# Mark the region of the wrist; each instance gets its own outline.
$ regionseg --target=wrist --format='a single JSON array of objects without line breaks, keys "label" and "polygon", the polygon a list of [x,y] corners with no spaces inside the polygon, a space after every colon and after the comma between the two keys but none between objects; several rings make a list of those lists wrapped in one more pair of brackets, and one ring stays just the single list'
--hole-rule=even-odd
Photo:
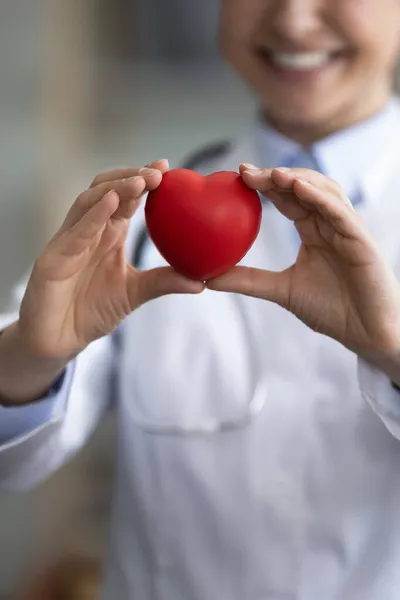
[{"label": "wrist", "polygon": [[65,359],[40,356],[25,342],[25,338],[21,333],[18,320],[4,330],[0,336],[0,404],[7,406],[16,406],[36,401],[45,395],[70,360]]},{"label": "wrist", "polygon": [[24,331],[19,320],[18,320],[5,329],[0,339],[6,344],[8,350],[18,355],[19,361],[23,361],[30,364],[34,364],[36,368],[45,370],[49,368],[61,366],[67,364],[73,357],[67,357],[54,355],[47,353],[41,352],[37,346]]}]

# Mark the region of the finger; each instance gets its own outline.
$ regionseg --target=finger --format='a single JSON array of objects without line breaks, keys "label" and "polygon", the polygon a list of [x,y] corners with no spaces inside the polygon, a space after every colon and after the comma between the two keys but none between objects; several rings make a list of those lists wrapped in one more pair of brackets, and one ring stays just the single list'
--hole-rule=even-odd
[{"label": "finger", "polygon": [[293,190],[296,196],[319,212],[332,227],[339,233],[344,236],[354,238],[360,238],[360,233],[364,233],[362,222],[352,207],[345,203],[337,195],[318,188],[308,181],[301,179],[295,179],[293,186]]},{"label": "finger", "polygon": [[259,269],[246,267],[235,267],[225,274],[219,277],[206,282],[206,287],[212,290],[243,294],[249,296],[256,297],[271,301],[287,308],[289,304],[290,292],[290,269],[281,272],[267,271]]},{"label": "finger", "polygon": [[244,182],[247,186],[260,192],[269,200],[274,204],[281,214],[290,220],[295,221],[304,218],[309,214],[310,210],[309,206],[302,206],[301,201],[295,197],[292,189],[282,190],[272,179],[272,173],[273,169],[265,169],[259,170],[247,169],[253,165],[243,164],[239,166]]},{"label": "finger", "polygon": [[271,200],[279,211],[287,218],[295,222],[306,218],[313,211],[317,211],[318,207],[314,203],[307,201],[307,197],[303,197],[296,194],[295,187],[295,182],[299,180],[300,176],[303,181],[307,181],[313,186],[321,192],[337,199],[342,205],[346,206],[353,212],[355,212],[349,199],[339,185],[334,181],[315,171],[307,169],[297,169],[275,168],[273,169],[243,170],[243,178],[246,184],[255,189],[259,190]]},{"label": "finger", "polygon": [[254,165],[250,163],[241,163],[239,166],[239,173],[242,174],[243,172],[247,170],[251,170],[255,171],[259,168]]},{"label": "finger", "polygon": [[275,187],[271,178],[272,169],[260,169],[248,163],[242,163],[239,168],[239,171],[244,181],[250,188],[258,191],[265,195]]},{"label": "finger", "polygon": [[327,245],[332,245],[334,241],[335,235],[338,235],[333,227],[322,215],[316,212],[307,218],[298,220],[294,223],[302,243],[306,246],[311,247],[327,248]]},{"label": "finger", "polygon": [[268,193],[268,200],[270,200],[282,215],[291,221],[296,222],[301,219],[304,219],[310,215],[310,206],[302,202],[292,191],[282,191],[284,190],[277,191],[274,189]]},{"label": "finger", "polygon": [[124,181],[122,180],[105,183],[90,189],[80,194],[69,210],[60,229],[56,235],[57,236],[61,235],[66,231],[74,227],[92,207],[102,199],[109,191],[114,190],[117,192],[121,200],[140,199],[146,187],[145,179],[139,176],[135,176]]},{"label": "finger", "polygon": [[92,203],[93,204],[100,199],[109,191],[114,188],[121,198],[126,198],[139,197],[146,189],[147,191],[157,188],[162,179],[162,175],[159,170],[150,168],[143,168],[138,170],[137,174],[129,178],[113,180],[98,184],[98,185],[83,192],[80,196],[80,200],[83,205]]},{"label": "finger", "polygon": [[338,196],[342,202],[352,207],[351,203],[346,194],[339,184],[333,180],[318,172],[308,169],[299,168],[291,169],[280,168],[271,170],[271,179],[280,189],[292,189],[295,179],[301,179],[308,182],[322,190],[326,190]]},{"label": "finger", "polygon": [[117,210],[119,205],[120,200],[118,195],[113,189],[103,197],[101,201],[94,205],[73,228],[67,231],[65,235],[60,238],[60,251],[65,255],[77,255],[85,251],[93,240],[102,233],[110,219]]},{"label": "finger", "polygon": [[291,191],[295,179],[300,178],[308,181],[314,185],[330,191],[337,194],[345,203],[351,205],[347,196],[339,184],[335,181],[316,171],[303,168],[293,168],[291,169],[283,167],[268,169],[258,169],[252,165],[243,163],[240,166],[240,171],[246,181],[252,188],[257,190],[264,194],[268,194],[271,190],[282,191]]},{"label": "finger", "polygon": [[160,267],[145,271],[137,271],[131,268],[128,280],[128,292],[132,310],[150,300],[169,294],[196,294],[200,293],[204,290],[205,286],[203,282],[196,281],[189,279],[178,273],[171,267]]},{"label": "finger", "polygon": [[162,179],[162,174],[156,169],[140,169],[141,175],[137,175],[130,178],[102,183],[93,188],[92,187],[80,194],[68,213],[61,228],[62,232],[74,226],[83,216],[87,212],[98,202],[103,198],[106,193],[113,189],[117,192],[121,200],[121,210],[118,216],[124,218],[123,203],[132,199],[139,200],[145,192],[157,188]]},{"label": "finger", "polygon": [[[90,188],[94,187],[102,183],[114,181],[122,179],[126,179],[139,175],[141,168],[121,168],[108,171],[101,173],[95,177],[90,186]],[[159,159],[145,166],[145,168],[151,168],[159,170],[163,175],[169,168],[169,163],[167,159]]]}]

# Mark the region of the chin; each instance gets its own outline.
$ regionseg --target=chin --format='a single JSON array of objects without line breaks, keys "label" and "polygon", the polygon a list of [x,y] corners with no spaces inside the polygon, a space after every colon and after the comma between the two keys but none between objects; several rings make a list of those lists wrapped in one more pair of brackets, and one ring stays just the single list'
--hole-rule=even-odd
[{"label": "chin", "polygon": [[286,111],[272,112],[270,111],[266,113],[271,124],[278,131],[287,137],[296,141],[304,145],[308,145],[327,136],[337,130],[335,126],[335,118],[328,114],[323,114],[319,111],[309,111],[301,112],[288,110]]},{"label": "chin", "polygon": [[289,137],[293,137],[291,132],[295,133],[298,129],[305,130],[310,129],[311,136],[317,130],[321,130],[321,132],[329,131],[335,120],[336,111],[334,106],[328,106],[324,97],[319,99],[293,102],[293,99],[286,98],[280,98],[275,102],[271,102],[271,98],[266,95],[263,103],[265,115],[277,128]]},{"label": "chin", "polygon": [[303,107],[298,105],[288,104],[286,105],[282,103],[279,107],[276,107],[266,104],[265,113],[272,121],[293,124],[311,125],[315,123],[320,123],[329,119],[329,113],[321,109],[321,105]]}]

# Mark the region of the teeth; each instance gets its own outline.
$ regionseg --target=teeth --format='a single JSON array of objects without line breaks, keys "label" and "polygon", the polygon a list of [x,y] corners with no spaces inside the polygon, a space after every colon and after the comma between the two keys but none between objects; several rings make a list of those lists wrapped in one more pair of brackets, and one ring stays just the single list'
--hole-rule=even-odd
[{"label": "teeth", "polygon": [[272,61],[277,65],[293,69],[302,70],[306,70],[322,66],[328,63],[331,55],[327,52],[308,52],[286,53],[278,53],[274,52],[272,55]]}]

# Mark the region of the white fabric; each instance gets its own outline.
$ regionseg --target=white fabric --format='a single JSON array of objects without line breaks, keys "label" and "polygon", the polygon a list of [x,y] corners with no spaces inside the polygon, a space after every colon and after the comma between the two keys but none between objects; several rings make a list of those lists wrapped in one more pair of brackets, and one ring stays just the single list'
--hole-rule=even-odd
[{"label": "white fabric", "polygon": [[[386,377],[329,338],[310,331],[292,315],[277,306],[255,299],[207,291],[198,297],[172,296],[148,303],[125,320],[122,329],[122,346],[117,361],[111,337],[94,343],[71,365],[62,392],[63,415],[0,448],[0,474],[5,487],[23,488],[43,479],[82,445],[107,405],[112,372],[117,372],[116,402],[119,419],[119,448],[109,561],[102,599],[147,600],[398,600],[400,592],[400,411],[400,394],[394,391]],[[400,264],[400,195],[397,184],[400,136],[393,134],[382,148],[377,148],[379,181],[361,209],[368,225],[378,238],[393,266]],[[242,263],[269,269],[285,269],[296,257],[296,248],[291,240],[291,225],[267,202],[259,237]],[[213,170],[236,169],[240,162],[260,163],[253,134],[237,143],[231,154],[212,166]],[[147,267],[164,263],[149,244],[144,261]],[[264,395],[262,409],[253,412],[249,409],[255,389]],[[203,424],[230,422],[231,426],[223,431]],[[395,154],[392,169],[385,168]],[[134,239],[138,219],[132,227]],[[400,112],[396,127],[400,133]]]}]

